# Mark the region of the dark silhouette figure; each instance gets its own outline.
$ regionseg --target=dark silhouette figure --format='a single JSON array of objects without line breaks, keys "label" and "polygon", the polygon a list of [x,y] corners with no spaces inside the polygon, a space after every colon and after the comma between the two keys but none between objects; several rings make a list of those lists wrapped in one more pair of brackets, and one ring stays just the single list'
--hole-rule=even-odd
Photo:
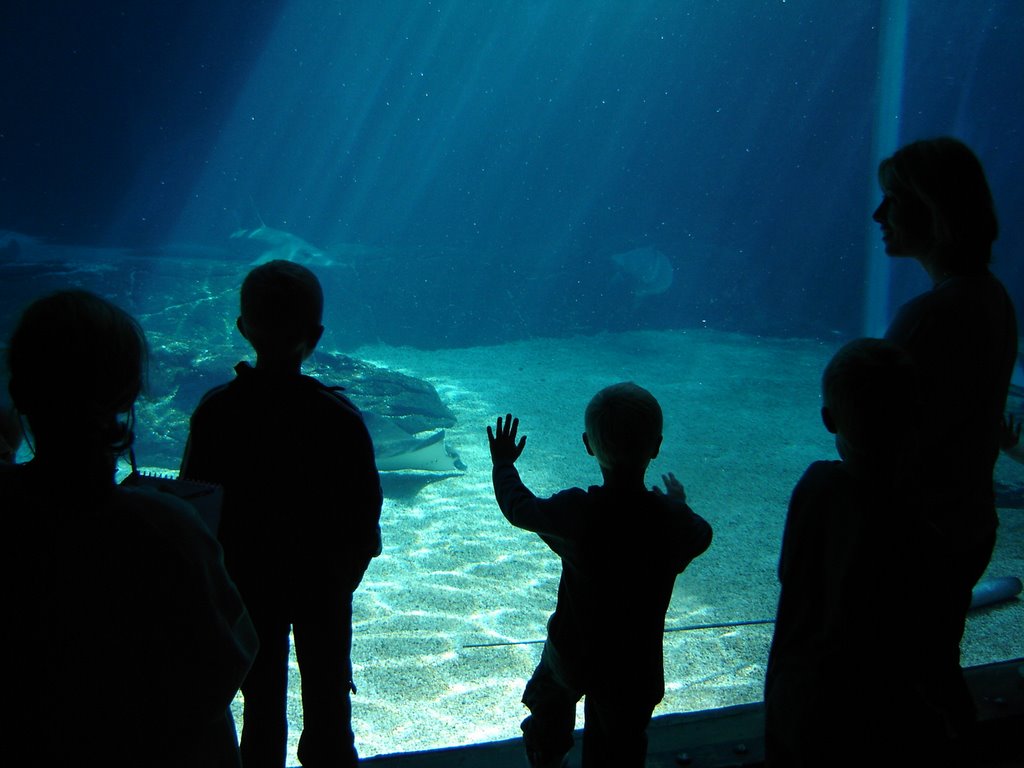
[{"label": "dark silhouette figure", "polygon": [[576,703],[585,695],[584,767],[643,767],[647,750],[646,730],[655,706],[664,696],[663,643],[664,620],[677,575],[711,544],[712,528],[686,505],[684,488],[671,473],[663,477],[667,493],[645,488],[644,479],[649,462],[658,454],[662,439],[662,411],[652,394],[630,382],[601,389],[586,408],[584,446],[599,462],[605,484],[587,489],[572,488],[540,500],[524,486],[514,464],[525,448],[525,436],[517,444],[518,418],[498,419],[495,431],[488,427],[496,499],[505,517],[515,526],[538,533],[563,562],[557,604],[550,620],[542,658],[522,696],[531,713],[522,724],[525,747],[532,767],[560,766],[572,746]]},{"label": "dark silhouette figure", "polygon": [[256,637],[241,600],[224,567],[221,549],[189,504],[155,490],[114,485],[116,458],[132,443],[132,409],[143,382],[147,346],[140,326],[121,309],[86,291],[64,291],[36,301],[26,309],[13,333],[8,350],[11,400],[28,423],[35,458],[21,465],[0,464],[0,492],[5,528],[4,577],[5,611],[18,643],[6,692],[11,702],[5,762],[13,765],[238,766],[239,758],[230,704],[255,654]]},{"label": "dark silhouette figure", "polygon": [[919,369],[907,352],[885,339],[858,339],[840,349],[824,371],[822,420],[834,435],[841,461],[816,461],[804,473],[793,492],[788,510],[778,571],[781,590],[765,685],[767,759],[770,767],[855,766],[878,759],[891,765],[945,765],[958,745],[949,735],[972,705],[968,693],[954,684],[960,674],[958,662],[943,653],[941,603],[948,597],[932,589],[946,563],[944,545],[929,521],[920,446],[924,426]]},{"label": "dark silhouette figure", "polygon": [[0,462],[13,463],[22,441],[21,429],[16,410],[0,395]]},{"label": "dark silhouette figure", "polygon": [[302,683],[303,727],[297,751],[303,766],[352,766],[358,763],[351,723],[352,596],[371,558],[381,552],[379,521],[382,498],[371,440],[358,409],[335,388],[301,374],[301,365],[321,339],[323,295],[317,277],[305,267],[286,261],[271,261],[252,270],[242,284],[238,329],[256,351],[256,368],[243,361],[235,367],[236,379],[207,393],[194,413],[181,469],[184,477],[223,485],[224,501],[219,534],[228,570],[238,585],[260,636],[260,651],[242,687],[245,707],[240,749],[245,768],[285,766],[287,742],[286,698],[288,677],[289,629],[293,634]]},{"label": "dark silhouette figure", "polygon": [[994,547],[997,526],[993,474],[1000,447],[1007,393],[1017,351],[1017,328],[1014,307],[1003,285],[989,272],[992,245],[999,231],[993,201],[981,164],[969,148],[956,139],[940,138],[908,144],[880,164],[879,179],[884,197],[873,217],[881,226],[887,254],[917,259],[933,281],[933,288],[903,305],[885,335],[908,351],[921,369],[925,410],[930,415],[923,444],[932,522],[945,537],[950,559],[934,588],[948,593],[946,624],[940,631],[947,637],[947,653],[957,660],[972,588],[985,571]]},{"label": "dark silhouette figure", "polygon": [[1024,444],[1020,443],[1022,422],[1019,417],[1015,418],[1014,414],[1010,413],[1004,416],[1000,441],[1000,447],[1006,454],[1016,462],[1024,464]]}]

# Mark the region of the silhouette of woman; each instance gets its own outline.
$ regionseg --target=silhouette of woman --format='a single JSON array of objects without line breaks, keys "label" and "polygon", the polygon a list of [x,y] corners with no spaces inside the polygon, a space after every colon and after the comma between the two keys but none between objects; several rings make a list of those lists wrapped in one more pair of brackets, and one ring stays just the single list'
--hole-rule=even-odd
[{"label": "silhouette of woman", "polygon": [[[959,650],[972,588],[986,569],[993,550],[998,523],[993,484],[993,470],[1000,448],[1003,411],[1017,351],[1017,324],[1013,305],[1003,285],[989,270],[992,245],[999,231],[991,193],[980,161],[966,145],[953,138],[938,138],[911,143],[881,162],[878,175],[884,198],[872,216],[880,225],[887,254],[917,259],[931,279],[933,287],[900,307],[885,336],[903,346],[920,366],[929,423],[924,445],[929,483],[931,518],[939,545],[947,551],[949,568],[937,575],[949,613],[944,619],[946,667],[954,657],[959,665]],[[962,714],[968,724],[974,717],[970,704]]]}]

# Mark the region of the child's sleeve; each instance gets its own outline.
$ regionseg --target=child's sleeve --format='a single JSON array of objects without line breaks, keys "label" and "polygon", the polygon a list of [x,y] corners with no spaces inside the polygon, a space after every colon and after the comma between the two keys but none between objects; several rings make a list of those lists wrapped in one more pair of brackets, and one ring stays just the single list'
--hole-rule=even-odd
[{"label": "child's sleeve", "polygon": [[358,487],[358,506],[359,513],[356,523],[356,536],[360,553],[368,561],[382,553],[382,543],[380,521],[383,498],[379,474],[376,466],[372,438],[360,416],[357,445],[353,449]]},{"label": "child's sleeve", "polygon": [[381,554],[382,546],[380,522],[383,498],[372,438],[361,412],[351,401],[338,393],[320,385],[322,392],[327,392],[337,407],[336,430],[332,431],[323,445],[322,455],[332,464],[324,472],[325,477],[332,477],[333,492],[341,495],[338,520],[345,520],[340,532],[347,543],[348,558],[353,567],[351,578],[353,585],[357,585],[371,559]]},{"label": "child's sleeve", "polygon": [[571,489],[557,494],[549,499],[538,499],[523,483],[516,467],[510,463],[493,467],[492,476],[496,500],[506,519],[514,526],[543,535],[563,537],[571,535],[577,526],[577,516],[572,512],[579,506],[572,504],[576,497],[586,493],[580,489]]}]

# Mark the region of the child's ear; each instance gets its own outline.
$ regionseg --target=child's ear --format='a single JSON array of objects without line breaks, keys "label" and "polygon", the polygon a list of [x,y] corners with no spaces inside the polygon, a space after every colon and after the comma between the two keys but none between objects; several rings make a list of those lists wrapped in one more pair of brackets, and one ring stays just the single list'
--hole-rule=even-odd
[{"label": "child's ear", "polygon": [[588,436],[585,431],[582,435],[582,439],[587,451],[588,455],[593,456],[595,455],[593,450],[589,442]]},{"label": "child's ear", "polygon": [[823,424],[830,433],[837,434],[838,430],[834,419],[831,413],[827,407],[822,407],[821,412],[821,416]]},{"label": "child's ear", "polygon": [[320,340],[324,331],[324,326],[320,325],[311,331],[302,345],[301,350],[301,356],[303,361],[310,357]]}]

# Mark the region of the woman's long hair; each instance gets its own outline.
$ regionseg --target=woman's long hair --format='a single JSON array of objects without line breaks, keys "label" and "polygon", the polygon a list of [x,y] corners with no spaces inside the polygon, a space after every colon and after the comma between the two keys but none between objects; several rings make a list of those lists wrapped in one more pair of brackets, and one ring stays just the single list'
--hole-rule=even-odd
[{"label": "woman's long hair", "polygon": [[924,205],[931,214],[933,254],[940,265],[956,273],[982,272],[991,261],[991,246],[998,236],[998,223],[993,199],[982,165],[972,150],[959,140],[947,137],[915,141],[903,147],[880,163],[878,174],[882,187],[915,199]]},{"label": "woman's long hair", "polygon": [[35,443],[36,454],[73,457],[87,465],[100,459],[112,469],[114,460],[132,444],[133,436],[131,415],[135,401],[143,388],[148,349],[142,328],[128,313],[99,296],[82,290],[65,290],[37,300],[26,309],[12,335],[7,353],[11,395],[18,410],[27,420]]}]

